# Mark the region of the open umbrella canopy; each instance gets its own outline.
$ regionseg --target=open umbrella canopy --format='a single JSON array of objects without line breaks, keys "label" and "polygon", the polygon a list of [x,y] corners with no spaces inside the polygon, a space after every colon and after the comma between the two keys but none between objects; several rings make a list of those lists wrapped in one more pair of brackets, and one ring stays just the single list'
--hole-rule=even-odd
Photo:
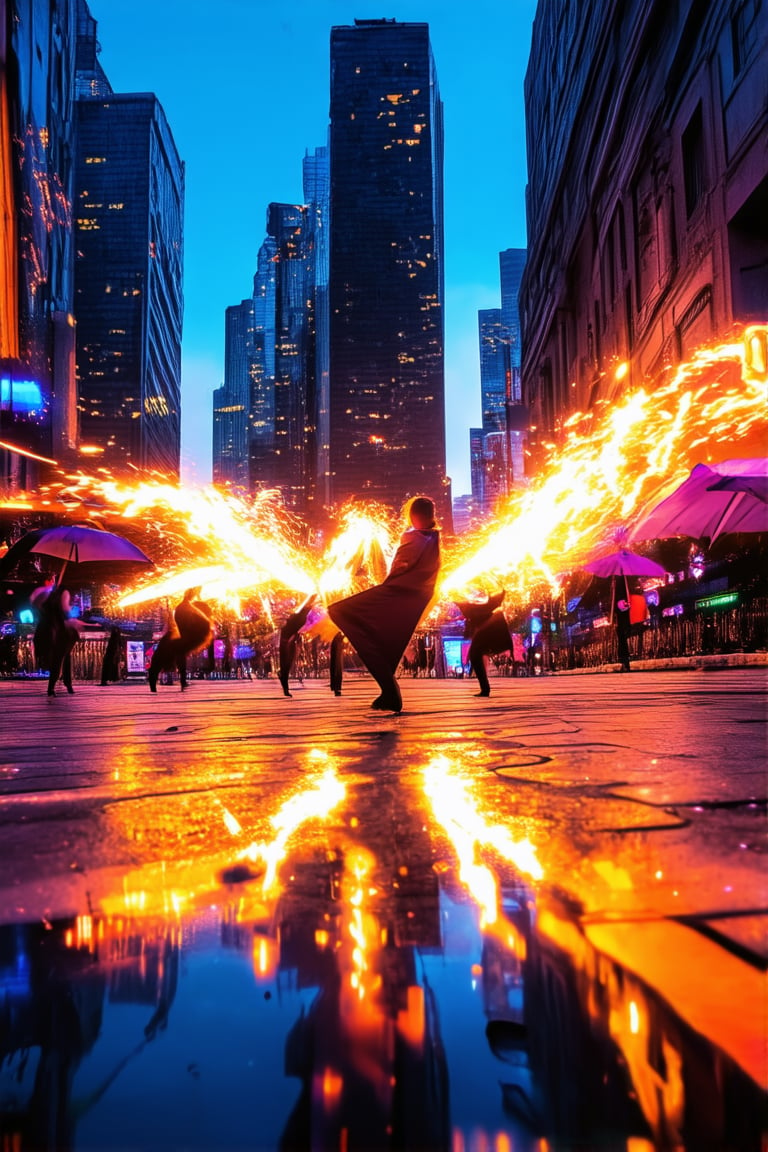
[{"label": "open umbrella canopy", "polygon": [[142,550],[123,537],[111,532],[79,525],[64,525],[41,531],[28,551],[62,559],[75,564],[98,561],[129,561],[147,564],[153,563]]},{"label": "open umbrella canopy", "polygon": [[43,555],[62,562],[65,566],[73,564],[78,566],[78,572],[83,572],[83,566],[93,563],[99,566],[127,565],[131,567],[149,565],[153,563],[142,550],[122,536],[106,531],[81,525],[62,525],[51,528],[36,529],[27,533],[12,545],[0,560],[0,579],[31,554]]},{"label": "open umbrella canopy", "polygon": [[624,549],[617,552],[605,555],[587,563],[582,566],[584,570],[600,577],[623,576],[648,576],[666,576],[667,572],[664,567],[651,559]]},{"label": "open umbrella canopy", "polygon": [[695,539],[707,538],[712,542],[725,533],[751,533],[768,531],[768,458],[752,458],[731,460],[709,465],[699,464],[694,467],[689,477],[664,499],[642,515],[630,530],[628,538],[631,542],[677,536],[688,536]]}]

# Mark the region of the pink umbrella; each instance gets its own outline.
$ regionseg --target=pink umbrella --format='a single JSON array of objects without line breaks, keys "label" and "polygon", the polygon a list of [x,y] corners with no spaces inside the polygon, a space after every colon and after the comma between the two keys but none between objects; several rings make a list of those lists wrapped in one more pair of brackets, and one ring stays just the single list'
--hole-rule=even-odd
[{"label": "pink umbrella", "polygon": [[616,593],[616,582],[615,577],[623,576],[627,601],[630,597],[628,581],[628,576],[638,576],[655,577],[668,575],[667,570],[653,560],[625,549],[621,549],[617,552],[605,555],[583,565],[584,570],[600,577],[614,577],[612,590],[611,617]]},{"label": "pink umbrella", "polygon": [[677,536],[689,536],[696,539],[707,538],[712,542],[724,533],[751,533],[768,531],[768,458],[730,460],[710,465],[699,464],[694,467],[689,477],[664,499],[642,515],[631,529],[628,538],[631,542]]},{"label": "pink umbrella", "polygon": [[651,559],[624,549],[617,552],[605,555],[583,565],[584,570],[598,576],[604,577],[617,576],[667,576],[667,570],[661,565]]}]

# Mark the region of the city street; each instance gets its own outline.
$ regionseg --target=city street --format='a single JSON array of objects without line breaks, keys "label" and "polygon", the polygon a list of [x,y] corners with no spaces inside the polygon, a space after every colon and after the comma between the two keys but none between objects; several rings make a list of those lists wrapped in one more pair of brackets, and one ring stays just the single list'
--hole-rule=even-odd
[{"label": "city street", "polygon": [[[372,681],[348,675],[340,699],[321,681],[294,682],[287,700],[276,680],[191,682],[191,687],[81,684],[48,700],[44,681],[2,681],[1,969],[22,1049],[37,1059],[9,1058],[0,1077],[3,1114],[63,1126],[76,1148],[381,1146],[525,1148],[578,1140],[624,1148],[631,1137],[658,1146],[759,1148],[765,1110],[768,1002],[766,998],[766,669],[753,668],[495,679],[490,699],[475,698],[476,681],[403,679],[403,714],[371,712]],[[56,989],[79,1021],[65,1029]],[[65,1078],[51,1088],[52,1066]]]}]

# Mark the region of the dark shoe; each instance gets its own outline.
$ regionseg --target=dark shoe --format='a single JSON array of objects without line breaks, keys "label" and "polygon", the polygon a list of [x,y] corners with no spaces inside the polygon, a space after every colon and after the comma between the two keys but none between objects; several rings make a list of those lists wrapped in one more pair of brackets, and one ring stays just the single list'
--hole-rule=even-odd
[{"label": "dark shoe", "polygon": [[482,690],[474,694],[477,697],[490,697],[490,690],[484,691],[486,690]]},{"label": "dark shoe", "polygon": [[334,690],[334,694],[336,697],[340,697],[342,694],[343,693],[339,690]]}]

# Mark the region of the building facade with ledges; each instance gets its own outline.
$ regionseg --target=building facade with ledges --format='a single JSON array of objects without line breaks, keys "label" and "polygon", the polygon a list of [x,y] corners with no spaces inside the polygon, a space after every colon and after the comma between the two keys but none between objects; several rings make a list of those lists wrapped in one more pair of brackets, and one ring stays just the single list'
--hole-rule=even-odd
[{"label": "building facade with ledges", "polygon": [[[522,337],[522,399],[530,409],[533,470],[537,461],[536,445],[554,439],[567,416],[613,398],[618,391],[654,379],[664,368],[688,358],[696,348],[728,337],[735,328],[768,318],[768,7],[763,0],[539,0],[525,85],[529,185],[527,195],[528,257],[520,293]],[[628,363],[628,373],[617,384],[615,370],[620,363]]]}]

